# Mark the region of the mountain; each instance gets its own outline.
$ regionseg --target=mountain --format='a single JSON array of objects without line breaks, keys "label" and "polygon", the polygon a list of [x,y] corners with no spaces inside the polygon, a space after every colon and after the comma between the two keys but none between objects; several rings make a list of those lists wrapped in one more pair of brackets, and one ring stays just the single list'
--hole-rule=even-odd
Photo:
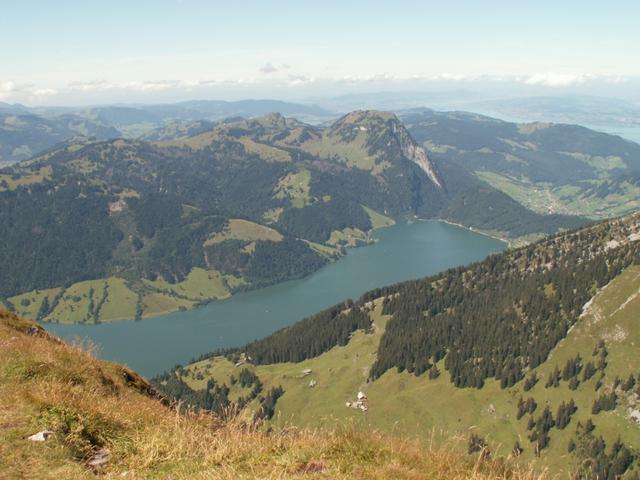
[{"label": "mountain", "polygon": [[319,123],[336,118],[336,114],[316,106],[273,100],[257,100],[236,101],[232,102],[199,100],[189,101],[172,104],[117,106],[102,106],[79,110],[75,114],[107,123],[120,131],[122,136],[132,138],[152,134],[154,129],[163,129],[172,124],[188,124],[200,121],[216,122],[231,117],[251,118],[264,116],[272,112],[279,112],[284,115],[313,123]]},{"label": "mountain", "polygon": [[259,410],[260,391],[279,390],[269,425],[330,428],[347,423],[430,440],[457,435],[469,439],[469,449],[488,445],[491,450],[516,453],[524,465],[532,461],[553,473],[584,479],[633,478],[639,473],[640,423],[640,373],[632,359],[639,355],[640,333],[636,320],[640,307],[640,213],[561,234],[424,279],[401,283],[366,293],[356,301],[348,300],[242,348],[211,354],[157,378],[155,384],[169,395],[192,404],[214,409],[223,404],[234,404],[248,415]]},{"label": "mountain", "polygon": [[9,163],[25,159],[71,137],[79,135],[86,135],[101,139],[116,138],[122,136],[116,129],[88,119],[68,114],[61,115],[53,119],[44,118],[27,112],[11,111],[7,113],[0,107],[0,163]]},{"label": "mountain", "polygon": [[103,140],[124,137],[156,141],[172,139],[182,134],[194,135],[200,124],[199,131],[212,128],[215,122],[234,117],[250,118],[262,116],[275,111],[312,123],[319,123],[336,118],[336,114],[317,106],[273,100],[255,100],[229,101],[190,101],[172,104],[144,105],[112,105],[89,107],[45,107],[31,108],[16,104],[0,103],[0,166],[29,158],[71,137],[79,135],[94,137],[99,140]]},{"label": "mountain", "polygon": [[7,114],[21,114],[29,112],[28,108],[22,105],[18,104],[11,104],[4,102],[0,102],[0,113]]},{"label": "mountain", "polygon": [[[178,121],[172,122],[164,126],[152,130],[140,136],[139,139],[144,141],[153,142],[169,141],[197,135],[213,129],[217,123],[209,120],[195,120],[191,121]],[[235,117],[236,121],[241,120]]]},{"label": "mountain", "polygon": [[328,127],[312,126],[276,113],[252,119],[221,122],[198,134],[206,125],[197,125],[192,135],[155,143],[128,139],[97,141],[85,137],[72,139],[29,160],[0,171],[0,223],[11,226],[0,245],[0,262],[9,266],[0,273],[0,299],[28,318],[54,321],[94,323],[122,318],[140,318],[192,307],[245,290],[305,276],[345,253],[345,247],[369,242],[368,230],[407,217],[442,218],[510,238],[542,235],[584,224],[586,219],[570,216],[536,214],[452,163],[433,161],[393,113],[360,110],[343,116]]},{"label": "mountain", "polygon": [[201,100],[181,102],[175,105],[209,116],[214,116],[220,118],[234,116],[251,117],[255,117],[267,115],[273,112],[278,112],[286,116],[301,119],[300,117],[335,117],[335,113],[315,105],[309,105],[276,100],[260,99],[248,99],[250,100],[230,101],[207,101]]},{"label": "mountain", "polygon": [[[442,480],[469,478],[480,480],[498,480],[507,475],[514,480],[533,479],[533,471],[513,464],[512,460],[478,453],[466,455],[453,450],[454,443],[425,445],[419,442],[382,435],[370,430],[347,426],[333,431],[289,430],[266,430],[259,419],[248,423],[237,418],[219,417],[207,412],[192,412],[179,405],[171,405],[157,395],[147,381],[124,366],[97,360],[80,348],[67,346],[32,322],[22,320],[0,309],[0,409],[2,416],[0,432],[0,468],[2,478],[91,479],[99,475],[108,478],[205,478],[228,479],[269,478],[314,478],[353,479],[385,478]],[[29,441],[38,432],[45,441]]]},{"label": "mountain", "polygon": [[[613,135],[598,132],[576,125],[545,123],[511,123],[479,115],[462,112],[437,112],[428,110],[404,111],[401,117],[413,137],[429,151],[432,158],[455,164],[536,212],[581,215],[596,219],[629,213],[640,207],[640,188],[624,179],[640,173],[640,145]],[[609,191],[605,186],[612,183],[617,186]]]}]

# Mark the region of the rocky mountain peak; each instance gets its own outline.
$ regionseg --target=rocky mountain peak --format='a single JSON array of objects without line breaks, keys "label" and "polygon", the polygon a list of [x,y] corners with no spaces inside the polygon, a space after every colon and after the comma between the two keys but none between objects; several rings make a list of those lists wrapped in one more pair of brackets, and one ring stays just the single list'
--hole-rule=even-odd
[{"label": "rocky mountain peak", "polygon": [[414,140],[404,125],[394,113],[372,110],[350,112],[338,120],[328,129],[331,135],[339,136],[343,142],[353,142],[360,136],[365,136],[369,153],[383,159],[390,156],[394,149],[398,149],[404,157],[418,165],[424,172],[435,186],[442,188],[443,184],[435,167],[428,157],[426,150]]}]

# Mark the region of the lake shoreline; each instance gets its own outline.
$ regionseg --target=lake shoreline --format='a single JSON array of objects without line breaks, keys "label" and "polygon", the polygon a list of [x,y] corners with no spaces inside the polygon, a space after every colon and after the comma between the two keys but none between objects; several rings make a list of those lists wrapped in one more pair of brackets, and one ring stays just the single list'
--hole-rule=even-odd
[{"label": "lake shoreline", "polygon": [[506,244],[500,240],[436,220],[406,222],[400,221],[395,227],[380,229],[374,234],[377,241],[366,248],[350,248],[348,254],[300,280],[293,280],[256,290],[239,293],[223,301],[214,301],[202,307],[153,317],[151,321],[118,321],[94,325],[72,324],[43,324],[47,330],[62,339],[86,338],[98,348],[97,354],[104,359],[124,363],[147,376],[154,376],[178,364],[182,364],[201,354],[223,348],[239,347],[319,312],[349,298],[356,299],[366,292],[392,284],[427,277],[451,268],[470,264],[505,250]]},{"label": "lake shoreline", "polygon": [[379,239],[373,237],[373,234],[405,223],[410,224],[414,222],[438,222],[459,228],[472,233],[482,235],[503,242],[509,248],[513,247],[512,240],[481,230],[441,218],[425,218],[407,217],[388,225],[382,225],[371,228],[366,233],[368,241],[345,247],[345,253],[335,256],[319,269],[301,277],[293,278],[284,281],[252,288],[245,288],[237,290],[221,298],[213,298],[200,301],[191,307],[170,309],[155,312],[151,314],[143,314],[141,318],[116,318],[104,320],[96,323],[68,322],[61,322],[39,321],[43,326],[50,325],[85,325],[89,327],[120,322],[134,321],[138,322],[154,320],[160,317],[177,313],[193,311],[205,308],[213,303],[223,302],[231,299],[242,293],[254,292],[290,282],[299,281],[315,274],[324,268],[345,258],[350,252],[371,246],[377,243]]},{"label": "lake shoreline", "polygon": [[469,227],[462,224],[451,221],[444,219],[438,218],[440,219],[434,219],[434,221],[437,221],[461,228],[474,233],[483,235],[500,241],[506,244],[508,248],[514,248],[514,240],[507,237],[502,237],[492,233],[488,231],[477,229],[473,227]]},{"label": "lake shoreline", "polygon": [[[41,320],[39,323],[43,325],[79,325],[96,326],[115,322],[138,321],[143,321],[152,320],[162,316],[179,312],[184,312],[196,310],[205,307],[211,303],[225,301],[241,293],[256,291],[292,281],[302,280],[307,277],[316,273],[323,268],[344,258],[350,250],[366,247],[375,244],[378,240],[372,237],[372,233],[397,225],[395,219],[392,224],[375,226],[365,232],[366,236],[366,240],[350,245],[345,246],[346,253],[342,253],[332,257],[328,257],[329,261],[319,269],[300,277],[290,278],[281,282],[277,282],[272,284],[262,285],[251,288],[250,286],[232,291],[228,295],[218,298],[203,299],[194,304],[192,307],[184,308],[173,308],[155,312],[151,314],[143,314],[140,319],[123,317],[117,318],[112,318],[91,323],[75,322],[64,322]],[[22,315],[23,317],[28,318],[28,315]],[[36,319],[30,318],[29,319],[36,321]]]}]

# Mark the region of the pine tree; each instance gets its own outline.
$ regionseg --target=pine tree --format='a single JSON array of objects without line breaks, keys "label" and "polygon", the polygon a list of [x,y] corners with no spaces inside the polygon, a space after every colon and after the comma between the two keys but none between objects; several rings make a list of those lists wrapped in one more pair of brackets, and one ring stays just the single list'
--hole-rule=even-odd
[{"label": "pine tree", "polygon": [[550,387],[556,388],[559,386],[560,378],[560,371],[557,365],[556,365],[554,369],[549,375],[549,376],[545,385],[545,388],[552,388]]},{"label": "pine tree", "polygon": [[630,374],[627,380],[623,383],[621,388],[624,392],[628,392],[633,389],[636,383],[636,381],[633,375],[634,374]]}]

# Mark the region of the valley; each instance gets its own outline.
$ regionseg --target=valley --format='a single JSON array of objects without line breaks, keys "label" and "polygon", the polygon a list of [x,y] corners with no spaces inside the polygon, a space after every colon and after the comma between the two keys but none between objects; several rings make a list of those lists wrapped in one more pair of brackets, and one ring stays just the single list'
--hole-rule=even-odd
[{"label": "valley", "polygon": [[0,480],[640,480],[640,121],[639,2],[505,2],[331,1],[226,2],[165,0],[153,1],[4,1],[0,45],[4,45],[0,75]]},{"label": "valley", "polygon": [[246,291],[304,277],[345,255],[345,249],[369,243],[372,229],[408,219],[442,219],[519,244],[549,233],[586,224],[586,217],[535,212],[453,161],[435,158],[417,142],[397,116],[390,112],[358,111],[347,114],[327,126],[315,126],[278,114],[206,124],[196,129],[177,129],[163,132],[155,142],[127,139],[100,141],[86,137],[74,137],[41,154],[0,171],[0,221],[11,226],[0,249],[0,258],[8,267],[0,273],[0,301],[26,317],[45,322],[95,324],[126,319],[141,319],[194,308]]},{"label": "valley", "polygon": [[[437,322],[446,322],[446,308],[465,308],[484,287],[475,284],[473,272],[493,263],[494,275],[500,275],[500,258],[437,275],[418,282],[408,282],[364,294],[354,305],[340,305],[282,331],[237,350],[207,357],[177,369],[173,374],[194,391],[206,391],[212,382],[229,388],[227,399],[244,404],[242,415],[249,419],[263,408],[264,396],[252,397],[252,388],[259,379],[261,392],[283,389],[268,417],[270,425],[284,427],[292,425],[330,430],[347,423],[435,442],[456,436],[466,438],[477,433],[495,452],[507,456],[518,445],[522,462],[541,461],[551,472],[567,474],[575,471],[599,437],[609,446],[618,441],[631,447],[640,443],[640,400],[637,363],[629,360],[637,357],[640,333],[637,322],[640,284],[637,249],[638,215],[562,236],[504,254],[520,268],[538,269],[539,261],[549,261],[543,272],[553,265],[576,265],[574,261],[564,262],[572,249],[583,252],[574,242],[586,241],[587,254],[597,264],[599,255],[607,255],[613,272],[594,286],[582,283],[593,295],[575,291],[568,297],[559,290],[561,279],[544,284],[534,304],[527,304],[529,293],[521,286],[516,313],[527,326],[524,331],[543,332],[535,325],[536,309],[546,309],[540,301],[545,295],[552,305],[562,296],[568,325],[551,344],[548,355],[533,348],[521,358],[508,356],[525,367],[512,376],[508,368],[475,383],[485,357],[480,351],[486,325],[467,348],[454,335],[455,348],[438,353],[442,345],[422,331],[436,328]],[[329,343],[329,330],[319,325],[357,310],[369,316],[366,328],[356,327],[346,339]],[[447,307],[446,301],[424,298],[430,288],[451,283],[458,275],[471,284],[460,307]],[[471,361],[460,364],[474,372],[466,381],[451,358],[452,352],[466,352],[469,347],[475,353]],[[404,316],[402,297],[410,294],[422,307],[410,305],[406,312],[427,307],[423,321]],[[507,328],[515,328],[509,312],[493,313],[480,313],[482,319],[493,317]],[[548,407],[553,422],[549,430],[537,430],[535,419]],[[354,400],[359,391],[366,395],[368,408],[364,412],[344,404]],[[534,333],[532,342],[546,341],[559,326],[555,321],[541,337]],[[613,405],[596,409],[596,400],[614,395]],[[395,347],[397,368],[390,368],[385,358]],[[560,414],[561,405],[574,405],[568,421]],[[258,380],[238,383],[246,370]],[[501,328],[489,327],[495,337],[507,338]],[[589,300],[571,306],[573,294]],[[418,326],[397,326],[400,321],[425,324]],[[401,343],[389,336],[394,327]],[[158,378],[159,385],[171,378],[170,374]],[[585,273],[575,274],[576,283]]]}]

